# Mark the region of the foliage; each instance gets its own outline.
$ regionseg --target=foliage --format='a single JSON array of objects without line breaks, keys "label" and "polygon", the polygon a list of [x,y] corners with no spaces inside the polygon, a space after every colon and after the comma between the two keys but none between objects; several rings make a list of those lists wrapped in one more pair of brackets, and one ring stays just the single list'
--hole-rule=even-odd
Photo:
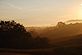
[{"label": "foliage", "polygon": [[[15,22],[16,21],[0,21],[0,48],[15,48],[19,49],[17,48],[22,49],[35,48],[39,48],[44,47],[44,43],[47,44],[45,43],[49,43],[45,41],[47,40],[43,38],[34,38],[32,37],[30,32],[26,31],[25,27],[24,26],[20,24]],[[39,46],[39,44],[40,44],[40,45]]]}]

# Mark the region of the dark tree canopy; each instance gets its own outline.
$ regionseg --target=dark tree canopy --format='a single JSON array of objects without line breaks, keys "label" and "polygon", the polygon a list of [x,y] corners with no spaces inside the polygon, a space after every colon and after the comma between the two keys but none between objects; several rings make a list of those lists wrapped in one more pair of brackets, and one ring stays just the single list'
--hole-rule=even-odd
[{"label": "dark tree canopy", "polygon": [[[25,42],[26,39],[28,40],[29,38],[31,38],[31,34],[29,32],[26,31],[25,27],[23,25],[20,25],[19,23],[16,23],[15,21],[0,21],[0,47],[7,47],[8,48],[8,47],[17,47],[18,49],[19,45],[23,44],[23,42]],[[18,47],[17,46],[18,46]]]},{"label": "dark tree canopy", "polygon": [[16,21],[11,20],[13,21],[0,21],[0,32],[6,31],[7,32],[26,32],[26,31],[23,25],[19,25],[21,24],[14,22]]},{"label": "dark tree canopy", "polygon": [[25,27],[19,23],[17,23],[14,21],[0,21],[0,48],[11,48],[22,49],[35,48],[41,48],[42,46],[42,48],[47,46],[48,42],[46,38],[42,38],[38,37],[39,38],[34,38],[32,37],[30,32],[26,31]]}]

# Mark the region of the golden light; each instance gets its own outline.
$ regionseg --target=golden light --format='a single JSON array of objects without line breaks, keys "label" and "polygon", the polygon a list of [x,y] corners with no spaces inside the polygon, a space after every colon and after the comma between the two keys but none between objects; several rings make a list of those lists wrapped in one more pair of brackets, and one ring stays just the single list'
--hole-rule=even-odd
[{"label": "golden light", "polygon": [[79,18],[82,19],[82,4],[80,4],[79,14]]},{"label": "golden light", "polygon": [[77,14],[78,16],[77,15],[78,18],[76,19],[82,19],[82,5],[81,3]]},{"label": "golden light", "polygon": [[80,4],[81,5],[82,7],[82,4]]}]

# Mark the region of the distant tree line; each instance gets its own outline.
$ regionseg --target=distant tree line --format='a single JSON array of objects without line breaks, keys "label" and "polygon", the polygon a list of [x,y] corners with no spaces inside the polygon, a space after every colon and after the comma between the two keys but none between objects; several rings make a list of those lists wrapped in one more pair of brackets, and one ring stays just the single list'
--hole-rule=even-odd
[{"label": "distant tree line", "polygon": [[36,37],[38,38],[33,38],[30,32],[26,31],[25,27],[19,23],[17,23],[13,20],[11,21],[0,21],[0,48],[11,48],[22,49],[35,48],[44,48],[48,46],[48,39],[46,38]]}]

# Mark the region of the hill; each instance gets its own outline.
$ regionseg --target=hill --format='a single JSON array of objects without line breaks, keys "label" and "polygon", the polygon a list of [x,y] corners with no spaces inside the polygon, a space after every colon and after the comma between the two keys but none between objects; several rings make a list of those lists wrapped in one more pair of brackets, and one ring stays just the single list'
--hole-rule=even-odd
[{"label": "hill", "polygon": [[53,40],[58,41],[62,40],[62,42],[64,37],[64,39],[68,39],[72,36],[73,36],[77,35],[82,34],[82,23],[77,23],[71,24],[67,24],[60,22],[55,26],[51,27],[47,27],[43,28],[39,27],[35,28],[37,27],[30,27],[28,28],[30,32],[31,32],[34,37],[38,36],[42,37],[46,37],[50,39],[51,41],[55,41]]}]

